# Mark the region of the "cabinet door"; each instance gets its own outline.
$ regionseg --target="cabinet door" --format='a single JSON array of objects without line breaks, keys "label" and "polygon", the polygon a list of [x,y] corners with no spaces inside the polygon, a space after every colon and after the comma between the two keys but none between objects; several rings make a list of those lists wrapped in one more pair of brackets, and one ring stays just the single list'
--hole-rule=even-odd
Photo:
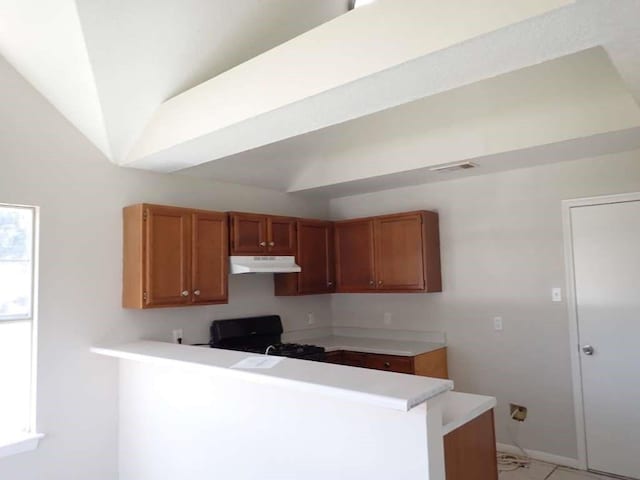
[{"label": "cabinet door", "polygon": [[296,219],[287,217],[273,217],[267,217],[267,238],[268,252],[272,255],[295,255],[296,245]]},{"label": "cabinet door", "polygon": [[231,255],[264,255],[267,251],[267,217],[255,214],[235,213],[231,213],[230,216],[232,233],[231,238]]},{"label": "cabinet door", "polygon": [[298,250],[296,258],[302,270],[298,275],[298,289],[300,294],[324,293],[335,292],[333,243],[333,227],[331,222],[308,221],[303,220],[298,222]]},{"label": "cabinet door", "polygon": [[446,480],[498,480],[499,476],[496,459],[496,442],[493,410],[490,410],[445,435],[443,439],[444,445]]},{"label": "cabinet door", "polygon": [[145,211],[145,245],[146,249],[145,262],[145,306],[152,306],[190,304],[190,263],[191,247],[190,214],[183,209],[157,206],[148,206]]},{"label": "cabinet door", "polygon": [[200,212],[192,214],[192,302],[202,304],[227,302],[228,257],[228,245],[227,216],[222,213],[211,213]]},{"label": "cabinet door", "polygon": [[374,239],[373,220],[360,220],[339,222],[335,224],[336,277],[337,291],[344,292],[351,292],[375,290],[374,249]]},{"label": "cabinet door", "polygon": [[357,367],[367,367],[367,354],[363,353],[348,351],[343,351],[342,357],[342,361],[344,365],[352,366]]},{"label": "cabinet door", "polygon": [[381,290],[400,290],[404,291],[417,290],[424,290],[425,285],[424,270],[424,260],[422,226],[422,216],[418,213],[406,215],[394,215],[375,219],[376,277],[377,288]]}]

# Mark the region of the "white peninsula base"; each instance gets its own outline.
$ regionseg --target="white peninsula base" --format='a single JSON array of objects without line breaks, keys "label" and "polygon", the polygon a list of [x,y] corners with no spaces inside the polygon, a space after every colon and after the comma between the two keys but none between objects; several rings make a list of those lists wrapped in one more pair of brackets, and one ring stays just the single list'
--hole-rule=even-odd
[{"label": "white peninsula base", "polygon": [[120,480],[296,479],[323,480],[330,477],[368,480],[380,478],[444,480],[443,419],[443,395],[453,387],[450,381],[291,359],[285,359],[269,370],[241,370],[230,367],[249,355],[243,353],[151,342],[138,342],[114,348],[93,348],[95,352],[120,358]]}]

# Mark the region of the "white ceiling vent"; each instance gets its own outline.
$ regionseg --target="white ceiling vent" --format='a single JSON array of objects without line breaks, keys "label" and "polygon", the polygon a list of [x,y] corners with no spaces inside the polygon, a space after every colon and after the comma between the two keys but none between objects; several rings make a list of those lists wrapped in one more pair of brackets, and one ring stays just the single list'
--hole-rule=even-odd
[{"label": "white ceiling vent", "polygon": [[463,162],[459,163],[444,165],[437,166],[430,168],[430,171],[441,173],[447,173],[462,170],[472,169],[477,167],[477,165],[471,162]]}]

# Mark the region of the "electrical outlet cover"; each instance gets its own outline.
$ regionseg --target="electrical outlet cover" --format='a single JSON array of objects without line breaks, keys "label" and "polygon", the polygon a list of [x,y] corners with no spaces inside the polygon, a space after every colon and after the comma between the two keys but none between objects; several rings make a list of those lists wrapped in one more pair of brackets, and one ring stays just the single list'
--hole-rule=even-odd
[{"label": "electrical outlet cover", "polygon": [[497,316],[496,318],[495,316],[493,320],[494,324],[494,329],[497,331],[502,331],[503,329],[503,321],[502,317]]}]

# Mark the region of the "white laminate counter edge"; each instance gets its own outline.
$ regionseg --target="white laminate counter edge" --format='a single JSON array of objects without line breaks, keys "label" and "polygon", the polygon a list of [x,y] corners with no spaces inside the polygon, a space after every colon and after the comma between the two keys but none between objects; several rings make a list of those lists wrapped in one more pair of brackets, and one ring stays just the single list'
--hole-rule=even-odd
[{"label": "white laminate counter edge", "polygon": [[442,402],[443,416],[443,435],[446,435],[488,411],[496,407],[497,403],[496,398],[487,396],[472,394],[450,391],[441,396],[438,400]]},{"label": "white laminate counter edge", "polygon": [[453,388],[453,381],[379,371],[285,358],[273,368],[264,370],[249,370],[228,368],[249,355],[243,352],[204,348],[160,342],[140,341],[123,345],[108,347],[92,347],[91,352],[116,358],[169,366],[180,366],[198,370],[204,373],[230,376],[252,382],[276,386],[335,397],[401,411],[407,411]]}]

